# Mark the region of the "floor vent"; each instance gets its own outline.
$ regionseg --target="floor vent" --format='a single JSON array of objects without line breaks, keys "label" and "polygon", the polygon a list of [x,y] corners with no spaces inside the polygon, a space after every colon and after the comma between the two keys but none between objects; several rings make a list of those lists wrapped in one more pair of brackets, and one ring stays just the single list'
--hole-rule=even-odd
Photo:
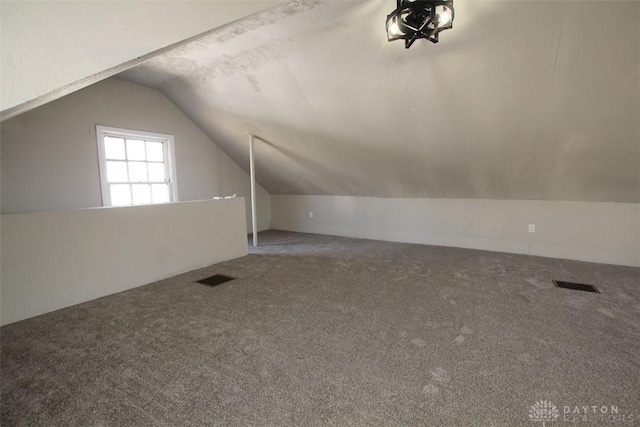
[{"label": "floor vent", "polygon": [[591,285],[578,283],[561,281],[553,280],[556,287],[574,290],[590,292],[596,293],[600,293],[598,289],[595,286]]},{"label": "floor vent", "polygon": [[218,274],[198,281],[196,282],[210,286],[215,286],[234,280],[234,278],[227,276]]}]

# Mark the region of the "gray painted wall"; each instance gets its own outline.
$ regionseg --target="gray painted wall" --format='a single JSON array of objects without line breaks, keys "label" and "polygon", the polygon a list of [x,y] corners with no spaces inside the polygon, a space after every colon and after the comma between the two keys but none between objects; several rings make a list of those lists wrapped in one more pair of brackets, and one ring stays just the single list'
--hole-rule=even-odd
[{"label": "gray painted wall", "polygon": [[243,199],[218,201],[208,201],[144,206],[2,215],[1,268],[1,324],[10,323],[142,285],[187,271],[246,255],[248,250],[247,243]]},{"label": "gray painted wall", "polygon": [[[111,78],[6,121],[1,125],[1,201],[2,213],[49,211],[102,207],[95,126],[102,125],[175,135],[175,146],[178,192],[180,201],[209,199],[215,195],[239,194],[249,201],[250,191],[249,176],[214,143],[169,100],[157,90],[119,79]],[[259,231],[270,227],[270,195],[260,186],[257,193],[259,222]],[[247,229],[251,230],[249,205],[247,207]]]},{"label": "gray painted wall", "polygon": [[[618,203],[453,199],[424,199],[272,195],[272,227],[276,229],[383,240],[470,248],[640,267],[640,204]],[[536,233],[528,233],[528,224],[536,224]],[[308,215],[313,211],[313,219]]]}]

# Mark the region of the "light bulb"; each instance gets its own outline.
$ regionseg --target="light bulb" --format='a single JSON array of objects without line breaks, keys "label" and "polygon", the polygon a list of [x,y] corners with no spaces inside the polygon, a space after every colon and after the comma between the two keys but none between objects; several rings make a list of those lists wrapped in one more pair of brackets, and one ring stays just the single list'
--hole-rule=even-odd
[{"label": "light bulb", "polygon": [[438,20],[438,27],[443,27],[447,26],[451,23],[452,17],[452,15],[450,9],[445,7],[438,7],[439,11],[438,9],[436,13]]},{"label": "light bulb", "polygon": [[404,35],[400,28],[396,19],[389,23],[388,30],[389,35],[394,36]]}]

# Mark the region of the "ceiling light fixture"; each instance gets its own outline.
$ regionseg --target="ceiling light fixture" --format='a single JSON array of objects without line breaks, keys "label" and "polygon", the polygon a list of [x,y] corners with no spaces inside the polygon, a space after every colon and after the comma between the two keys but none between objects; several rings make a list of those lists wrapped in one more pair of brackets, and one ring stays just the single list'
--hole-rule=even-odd
[{"label": "ceiling light fixture", "polygon": [[388,41],[392,41],[400,39],[405,40],[405,48],[409,48],[417,39],[424,38],[434,43],[439,43],[439,32],[452,28],[455,15],[453,4],[453,0],[397,0],[397,9],[387,16],[386,26]]}]

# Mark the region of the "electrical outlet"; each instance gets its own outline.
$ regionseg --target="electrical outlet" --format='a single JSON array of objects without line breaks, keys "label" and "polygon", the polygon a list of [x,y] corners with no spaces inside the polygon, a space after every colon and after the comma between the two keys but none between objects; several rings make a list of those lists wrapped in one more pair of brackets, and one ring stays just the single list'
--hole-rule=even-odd
[{"label": "electrical outlet", "polygon": [[534,224],[529,224],[528,229],[529,233],[535,233],[536,229],[536,225]]},{"label": "electrical outlet", "polygon": [[314,218],[314,215],[312,211],[309,211],[309,218]]}]

